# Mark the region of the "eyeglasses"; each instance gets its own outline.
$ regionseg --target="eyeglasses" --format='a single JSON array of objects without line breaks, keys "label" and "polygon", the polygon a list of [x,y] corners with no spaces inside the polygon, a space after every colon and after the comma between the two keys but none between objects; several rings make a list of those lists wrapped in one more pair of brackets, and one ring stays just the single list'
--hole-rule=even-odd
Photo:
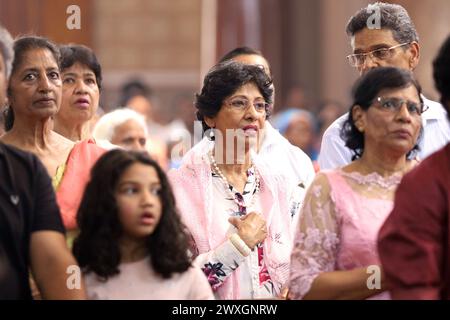
[{"label": "eyeglasses", "polygon": [[[227,102],[226,104],[233,110],[240,112],[247,110],[250,106],[251,104],[249,100],[248,99],[240,98],[234,98]],[[256,101],[252,103],[255,109],[258,113],[262,113],[266,112],[269,107],[269,104],[264,101]]]},{"label": "eyeglasses", "polygon": [[406,104],[408,111],[411,115],[420,115],[427,110],[428,110],[428,106],[424,105],[421,101],[420,103],[415,102],[394,97],[384,98],[386,97],[378,97],[374,100],[381,109],[396,113],[400,110],[403,104]]},{"label": "eyeglasses", "polygon": [[380,61],[387,60],[391,58],[392,58],[395,49],[406,45],[410,45],[409,41],[408,43],[404,43],[387,48],[382,48],[371,51],[367,53],[351,54],[346,57],[349,63],[352,67],[359,67],[365,63],[367,56],[370,56],[371,60],[375,59]]}]

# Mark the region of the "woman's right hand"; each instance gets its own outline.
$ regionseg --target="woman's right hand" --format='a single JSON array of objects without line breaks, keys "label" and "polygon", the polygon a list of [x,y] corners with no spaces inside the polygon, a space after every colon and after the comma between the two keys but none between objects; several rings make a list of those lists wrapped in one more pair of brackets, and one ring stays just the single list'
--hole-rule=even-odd
[{"label": "woman's right hand", "polygon": [[237,228],[239,236],[246,244],[249,248],[253,250],[256,245],[263,242],[267,236],[267,229],[266,222],[261,215],[255,212],[252,212],[241,218],[236,217],[232,217],[228,220],[231,224]]}]

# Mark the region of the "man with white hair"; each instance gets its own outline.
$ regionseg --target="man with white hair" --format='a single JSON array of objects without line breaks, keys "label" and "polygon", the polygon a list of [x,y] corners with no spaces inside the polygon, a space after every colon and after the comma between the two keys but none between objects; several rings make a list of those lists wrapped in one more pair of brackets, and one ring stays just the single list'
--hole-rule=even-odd
[{"label": "man with white hair", "polygon": [[148,132],[145,117],[137,112],[129,108],[119,108],[102,116],[96,124],[93,130],[93,137],[98,145],[106,149],[111,149],[121,147],[127,150],[140,151],[147,151],[163,168],[167,168],[167,150],[166,146],[157,143],[157,140],[150,139]]},{"label": "man with white hair", "polygon": [[126,108],[120,108],[104,115],[98,120],[93,130],[93,137],[99,145],[107,149],[111,149],[118,146],[128,150],[141,151],[145,151],[148,134],[144,117],[132,109]]}]

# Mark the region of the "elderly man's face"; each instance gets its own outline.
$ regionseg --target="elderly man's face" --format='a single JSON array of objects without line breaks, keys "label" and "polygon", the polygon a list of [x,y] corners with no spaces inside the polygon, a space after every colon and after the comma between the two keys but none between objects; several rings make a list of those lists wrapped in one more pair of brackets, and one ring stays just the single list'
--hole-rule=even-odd
[{"label": "elderly man's face", "polygon": [[116,127],[112,136],[111,143],[122,147],[127,150],[140,151],[146,151],[145,146],[147,138],[144,130],[140,124],[136,120],[131,119]]},{"label": "elderly man's face", "polygon": [[5,102],[6,96],[6,89],[7,85],[6,74],[6,68],[2,54],[0,54],[0,112],[3,108],[3,106]]},{"label": "elderly man's face", "polygon": [[[389,57],[385,59],[379,59],[370,55],[366,56],[365,61],[363,64],[357,67],[358,70],[361,75],[374,68],[379,67],[396,67],[410,70],[414,70],[417,65],[419,58],[419,47],[418,43],[414,42],[413,43],[392,49],[389,52]],[[355,34],[351,39],[351,45],[353,50],[353,54],[361,54],[368,53],[374,50],[381,49],[387,49],[401,44],[394,39],[392,31],[388,29],[371,29],[365,28],[355,33]]]}]

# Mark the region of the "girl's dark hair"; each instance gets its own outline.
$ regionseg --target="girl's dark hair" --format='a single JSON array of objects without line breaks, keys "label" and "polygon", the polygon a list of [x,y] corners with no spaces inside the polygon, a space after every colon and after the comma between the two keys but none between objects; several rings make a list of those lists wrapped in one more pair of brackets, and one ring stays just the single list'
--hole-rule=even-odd
[{"label": "girl's dark hair", "polygon": [[98,88],[101,90],[102,86],[102,72],[100,63],[98,61],[96,56],[93,51],[88,47],[81,45],[69,44],[71,45],[64,45],[60,46],[61,58],[61,72],[77,63],[81,63],[91,69],[95,75]]},{"label": "girl's dark hair", "polygon": [[73,245],[73,252],[81,268],[88,272],[92,271],[106,281],[108,277],[119,273],[118,267],[121,261],[119,246],[119,238],[124,234],[118,215],[118,209],[115,197],[116,188],[121,176],[132,165],[138,163],[150,166],[156,170],[161,186],[160,200],[162,205],[162,214],[159,222],[153,233],[146,240],[147,247],[153,269],[164,278],[170,278],[173,273],[186,271],[191,265],[191,261],[188,255],[188,237],[176,209],[174,196],[167,177],[158,164],[145,153],[135,152],[117,149],[108,152],[101,157],[94,166],[91,172],[91,179],[85,190],[77,216],[77,221],[80,232]]},{"label": "girl's dark hair", "polygon": [[[225,61],[214,66],[205,77],[201,91],[196,97],[194,105],[198,109],[196,118],[202,122],[204,132],[210,128],[203,119],[206,117],[214,117],[220,110],[224,100],[238,90],[242,86],[248,83],[254,83],[258,88],[266,103],[271,104],[273,90],[271,87],[272,81],[261,66],[244,64],[233,61]],[[270,108],[266,109],[266,120],[270,115]]]},{"label": "girl's dark hair", "polygon": [[[45,49],[49,50],[59,68],[60,68],[60,52],[56,44],[46,38],[37,36],[25,36],[15,40],[13,48],[14,52],[14,59],[12,65],[11,77],[17,70],[22,63],[24,59],[26,53],[31,50],[38,49]],[[13,106],[10,106],[4,110],[5,122],[5,130],[8,131],[12,129],[14,122],[14,115]],[[10,87],[8,87],[8,96],[11,96],[12,92]]]},{"label": "girl's dark hair", "polygon": [[[364,134],[356,128],[352,115],[353,108],[358,104],[363,110],[367,111],[372,104],[374,100],[380,92],[385,89],[399,89],[406,88],[412,85],[416,88],[419,96],[420,102],[424,103],[421,96],[421,88],[411,72],[407,70],[391,67],[379,67],[371,70],[360,78],[355,84],[352,91],[353,102],[350,108],[347,119],[344,123],[340,133],[347,147],[352,150],[354,154],[352,160],[358,159],[362,156],[364,149]],[[418,142],[422,137],[422,128],[416,144],[412,150],[408,152],[407,157],[410,158],[413,153],[419,150]]]}]

